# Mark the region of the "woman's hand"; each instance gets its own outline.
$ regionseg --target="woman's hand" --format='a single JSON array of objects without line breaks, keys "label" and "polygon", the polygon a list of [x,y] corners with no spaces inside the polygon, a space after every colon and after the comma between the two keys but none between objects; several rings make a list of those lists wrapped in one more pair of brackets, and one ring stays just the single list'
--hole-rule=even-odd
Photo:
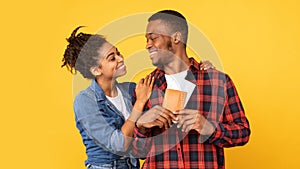
[{"label": "woman's hand", "polygon": [[132,138],[133,134],[134,126],[135,128],[135,123],[141,115],[143,111],[143,109],[146,103],[150,97],[152,92],[152,89],[154,81],[154,77],[153,77],[150,75],[147,76],[139,81],[137,85],[135,90],[137,99],[134,105],[131,113],[129,117],[125,122],[121,129],[122,132],[124,136],[124,149],[126,152],[128,148],[131,143]]},{"label": "woman's hand", "polygon": [[209,61],[204,61],[202,62],[201,60],[200,65],[200,69],[202,70],[215,69],[215,68],[211,62]]},{"label": "woman's hand", "polygon": [[152,75],[147,75],[146,77],[141,79],[138,83],[135,90],[137,99],[137,103],[138,102],[142,104],[145,104],[147,102],[151,95],[152,91],[152,89],[154,81],[154,77],[150,76]]}]

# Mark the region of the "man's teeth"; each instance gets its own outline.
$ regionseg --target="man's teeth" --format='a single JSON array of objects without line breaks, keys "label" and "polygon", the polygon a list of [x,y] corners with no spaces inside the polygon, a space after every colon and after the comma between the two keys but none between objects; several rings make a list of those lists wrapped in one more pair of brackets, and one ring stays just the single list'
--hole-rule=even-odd
[{"label": "man's teeth", "polygon": [[156,52],[158,51],[154,51],[150,52],[150,55],[158,53]]}]

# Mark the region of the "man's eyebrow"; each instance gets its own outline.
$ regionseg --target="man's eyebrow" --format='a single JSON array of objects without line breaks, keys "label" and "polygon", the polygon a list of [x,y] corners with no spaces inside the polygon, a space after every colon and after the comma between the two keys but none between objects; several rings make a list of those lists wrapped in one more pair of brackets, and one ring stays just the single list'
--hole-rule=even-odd
[{"label": "man's eyebrow", "polygon": [[145,36],[147,39],[147,36],[150,36],[155,33],[152,32],[150,33],[146,33]]}]

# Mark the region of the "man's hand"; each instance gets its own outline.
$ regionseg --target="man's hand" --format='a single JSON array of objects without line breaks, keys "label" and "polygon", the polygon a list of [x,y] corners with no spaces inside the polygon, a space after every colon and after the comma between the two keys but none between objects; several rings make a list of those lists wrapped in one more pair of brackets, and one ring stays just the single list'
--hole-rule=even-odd
[{"label": "man's hand", "polygon": [[200,114],[198,110],[184,109],[176,112],[174,113],[178,115],[178,123],[177,127],[179,128],[182,127],[182,131],[184,132],[188,132],[193,129],[195,130],[202,135],[209,135],[213,134],[214,130],[214,128],[212,124],[202,115]]},{"label": "man's hand", "polygon": [[167,129],[167,128],[171,127],[172,123],[172,120],[175,120],[176,118],[174,114],[170,111],[169,110],[157,105],[150,109],[139,118],[137,122],[137,126],[141,131],[145,131],[145,128],[151,128],[157,126],[161,128],[164,127]]}]

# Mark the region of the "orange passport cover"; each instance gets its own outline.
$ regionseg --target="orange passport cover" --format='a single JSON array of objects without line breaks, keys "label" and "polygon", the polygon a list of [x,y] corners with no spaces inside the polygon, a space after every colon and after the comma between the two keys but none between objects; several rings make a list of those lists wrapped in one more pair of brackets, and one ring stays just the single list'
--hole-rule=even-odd
[{"label": "orange passport cover", "polygon": [[182,91],[171,89],[166,89],[166,90],[163,102],[163,107],[167,109],[168,109],[173,112],[179,110],[183,109],[184,107],[186,97],[187,93]]}]

